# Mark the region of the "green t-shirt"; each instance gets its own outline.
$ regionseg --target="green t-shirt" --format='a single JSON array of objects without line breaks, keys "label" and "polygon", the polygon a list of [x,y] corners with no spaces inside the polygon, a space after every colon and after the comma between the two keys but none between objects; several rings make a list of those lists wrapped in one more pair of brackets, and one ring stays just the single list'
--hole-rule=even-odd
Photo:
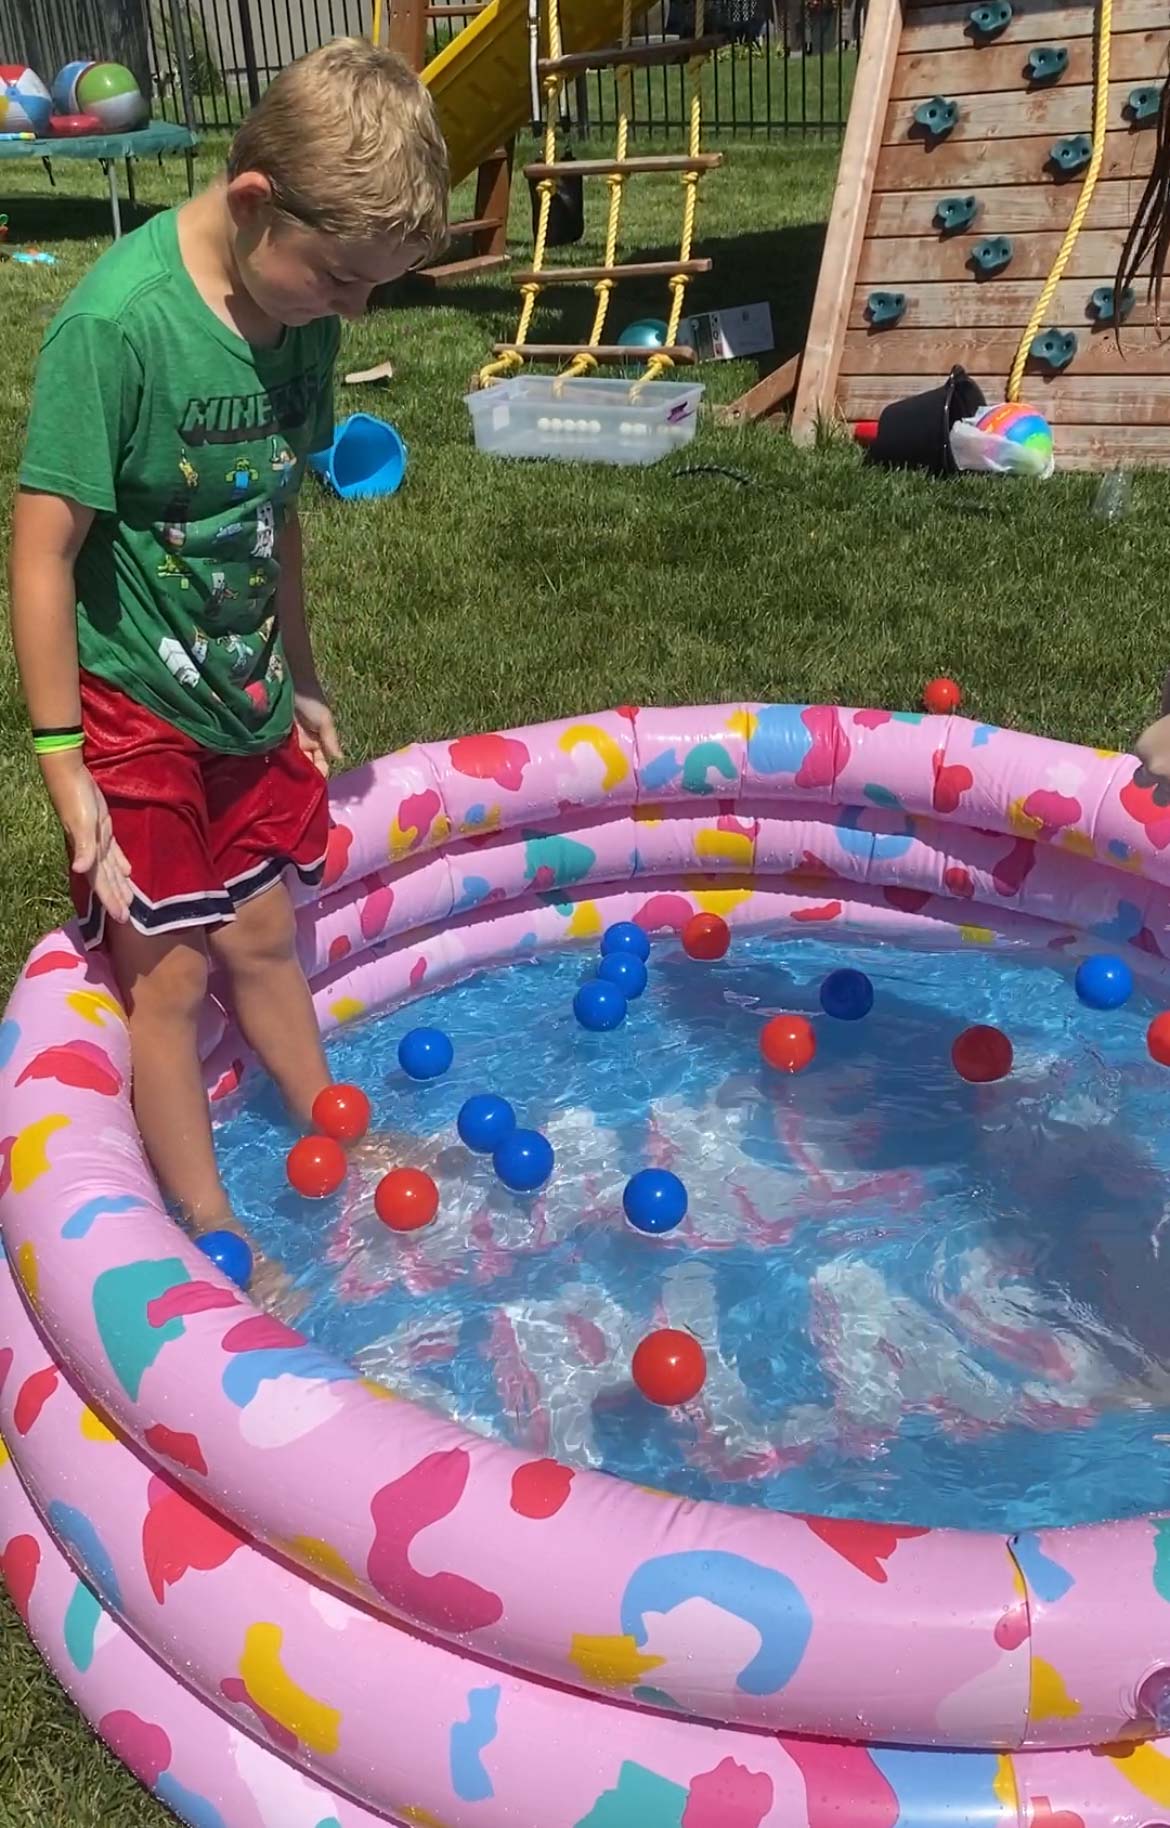
[{"label": "green t-shirt", "polygon": [[334,317],[288,330],[273,349],[253,348],[218,318],[200,296],[181,259],[174,211],[160,215],[107,250],[71,295],[47,331],[38,366],[20,483],[31,489],[71,498],[96,514],[75,566],[80,665],[212,749],[239,755],[271,748],[292,728],[292,695],[274,611],[278,568],[274,545],[296,496],[307,456],[329,447],[333,436],[332,372],[340,331]]}]

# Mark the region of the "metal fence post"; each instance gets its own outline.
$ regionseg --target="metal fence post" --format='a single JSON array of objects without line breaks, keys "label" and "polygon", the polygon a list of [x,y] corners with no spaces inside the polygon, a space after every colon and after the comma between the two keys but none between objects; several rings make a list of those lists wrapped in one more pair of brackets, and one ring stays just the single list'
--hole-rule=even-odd
[{"label": "metal fence post", "polygon": [[245,68],[245,73],[250,105],[254,106],[260,99],[261,90],[254,32],[249,0],[237,0],[237,10]]}]

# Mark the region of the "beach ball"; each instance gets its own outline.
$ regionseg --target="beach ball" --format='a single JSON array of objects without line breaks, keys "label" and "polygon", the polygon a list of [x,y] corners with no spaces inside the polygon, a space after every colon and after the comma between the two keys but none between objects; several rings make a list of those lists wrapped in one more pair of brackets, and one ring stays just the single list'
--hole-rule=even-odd
[{"label": "beach ball", "polygon": [[370,1123],[371,1109],[367,1095],[358,1086],[342,1083],[326,1086],[317,1096],[312,1106],[312,1120],[318,1131],[339,1143],[354,1143],[365,1135]]},{"label": "beach ball", "polygon": [[454,1057],[453,1043],[443,1031],[428,1026],[409,1030],[399,1042],[397,1056],[401,1070],[416,1081],[426,1081],[440,1076],[450,1068]]},{"label": "beach ball", "polygon": [[675,1229],[685,1216],[687,1208],[687,1193],[683,1182],[669,1170],[650,1168],[637,1172],[628,1182],[623,1193],[623,1206],[627,1219],[635,1229],[648,1234],[661,1234]]},{"label": "beach ball", "polygon": [[506,1187],[515,1192],[533,1192],[545,1184],[552,1174],[555,1161],[554,1151],[547,1138],[540,1133],[532,1130],[516,1129],[501,1142],[493,1156],[494,1171]]},{"label": "beach ball", "polygon": [[634,1351],[631,1368],[634,1382],[646,1400],[662,1406],[672,1406],[688,1402],[702,1390],[706,1374],[706,1358],[699,1341],[691,1334],[678,1329],[663,1328],[644,1336]]},{"label": "beach ball", "polygon": [[15,64],[0,64],[0,133],[34,132],[38,137],[46,135],[53,108],[51,95],[41,80],[28,66]]},{"label": "beach ball", "polygon": [[651,942],[645,931],[634,922],[624,921],[612,924],[603,935],[600,949],[603,957],[617,952],[627,952],[644,961],[650,956]]},{"label": "beach ball", "polygon": [[68,116],[78,112],[77,95],[77,85],[83,74],[93,66],[92,60],[82,59],[69,62],[59,70],[52,86],[51,94],[54,110],[59,114]]},{"label": "beach ball", "polygon": [[727,922],[717,915],[709,913],[697,913],[689,918],[682,927],[681,940],[684,950],[691,959],[706,961],[719,960],[726,955],[731,943],[731,933]]},{"label": "beach ball", "polygon": [[1010,1073],[1013,1063],[1013,1048],[1009,1039],[1001,1030],[989,1025],[975,1025],[963,1031],[957,1038],[952,1047],[952,1061],[958,1075],[970,1083],[988,1083],[1002,1079]]},{"label": "beach ball", "polygon": [[638,998],[645,991],[648,980],[647,968],[641,959],[632,953],[615,952],[602,957],[597,975],[600,980],[616,985],[628,999]]},{"label": "beach ball", "polygon": [[1147,1032],[1147,1044],[1150,1055],[1159,1064],[1170,1067],[1170,1011],[1164,1011],[1156,1016],[1149,1025]]},{"label": "beach ball", "polygon": [[958,684],[951,677],[939,676],[928,682],[923,691],[923,706],[931,715],[944,715],[952,713],[959,708],[962,702],[962,693]]},{"label": "beach ball", "polygon": [[1010,461],[1012,469],[1022,474],[1043,477],[1049,474],[1054,460],[1054,441],[1051,426],[1045,417],[1033,407],[1020,403],[1006,403],[987,407],[977,415],[975,423],[982,432],[1004,440],[1015,449]]},{"label": "beach ball", "polygon": [[1081,961],[1075,975],[1075,990],[1080,1001],[1089,1007],[1098,1010],[1114,1010],[1127,1002],[1133,991],[1133,978],[1129,966],[1120,958],[1109,955],[1093,955]]},{"label": "beach ball", "polygon": [[435,1181],[423,1171],[415,1168],[402,1167],[390,1171],[379,1181],[374,1194],[375,1212],[380,1221],[390,1229],[399,1232],[409,1232],[423,1228],[433,1221],[438,1211],[439,1196]]},{"label": "beach ball", "polygon": [[516,1130],[516,1117],[512,1105],[501,1096],[490,1094],[477,1094],[466,1100],[458,1113],[457,1122],[458,1133],[465,1146],[477,1153],[493,1154],[504,1139]]},{"label": "beach ball", "polygon": [[831,972],[822,983],[819,994],[822,1009],[832,1018],[844,1021],[854,1021],[864,1018],[873,1007],[874,993],[872,982],[863,972],[850,968],[843,968]]},{"label": "beach ball", "polygon": [[324,1198],[336,1191],[344,1179],[347,1171],[347,1159],[341,1145],[331,1137],[319,1135],[301,1137],[293,1146],[286,1159],[287,1177],[294,1190],[308,1198]]},{"label": "beach ball", "polygon": [[796,1073],[807,1067],[816,1055],[816,1037],[811,1025],[804,1016],[783,1014],[773,1018],[765,1025],[760,1037],[760,1051],[767,1064],[777,1071]]},{"label": "beach ball", "polygon": [[253,1253],[247,1241],[236,1232],[219,1228],[196,1239],[197,1248],[232,1282],[241,1289],[247,1289],[253,1270]]},{"label": "beach ball", "polygon": [[626,1017],[628,1006],[626,996],[618,986],[600,979],[593,979],[581,985],[574,998],[574,1013],[581,1026],[592,1032],[607,1032],[619,1027]]},{"label": "beach ball", "polygon": [[103,130],[109,133],[130,131],[145,123],[149,115],[148,105],[132,72],[124,66],[116,63],[104,62],[92,64],[82,72],[76,83],[77,111],[94,115],[101,121]]}]

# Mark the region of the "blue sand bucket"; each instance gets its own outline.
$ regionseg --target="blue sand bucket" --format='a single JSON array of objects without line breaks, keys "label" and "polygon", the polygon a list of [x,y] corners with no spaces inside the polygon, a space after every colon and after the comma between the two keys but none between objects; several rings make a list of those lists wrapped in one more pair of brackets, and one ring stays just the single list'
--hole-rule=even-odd
[{"label": "blue sand bucket", "polygon": [[392,424],[359,411],[337,425],[333,443],[330,449],[309,457],[309,467],[331,486],[340,497],[347,500],[368,499],[393,494],[401,484],[407,465],[407,447]]}]

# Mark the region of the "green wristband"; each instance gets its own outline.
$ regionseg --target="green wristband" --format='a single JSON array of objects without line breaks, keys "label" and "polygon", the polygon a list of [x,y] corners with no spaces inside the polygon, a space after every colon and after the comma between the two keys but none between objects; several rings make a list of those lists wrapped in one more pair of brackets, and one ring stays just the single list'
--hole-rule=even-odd
[{"label": "green wristband", "polygon": [[85,740],[84,733],[80,731],[71,732],[35,734],[33,740],[34,751],[39,757],[81,748]]}]

